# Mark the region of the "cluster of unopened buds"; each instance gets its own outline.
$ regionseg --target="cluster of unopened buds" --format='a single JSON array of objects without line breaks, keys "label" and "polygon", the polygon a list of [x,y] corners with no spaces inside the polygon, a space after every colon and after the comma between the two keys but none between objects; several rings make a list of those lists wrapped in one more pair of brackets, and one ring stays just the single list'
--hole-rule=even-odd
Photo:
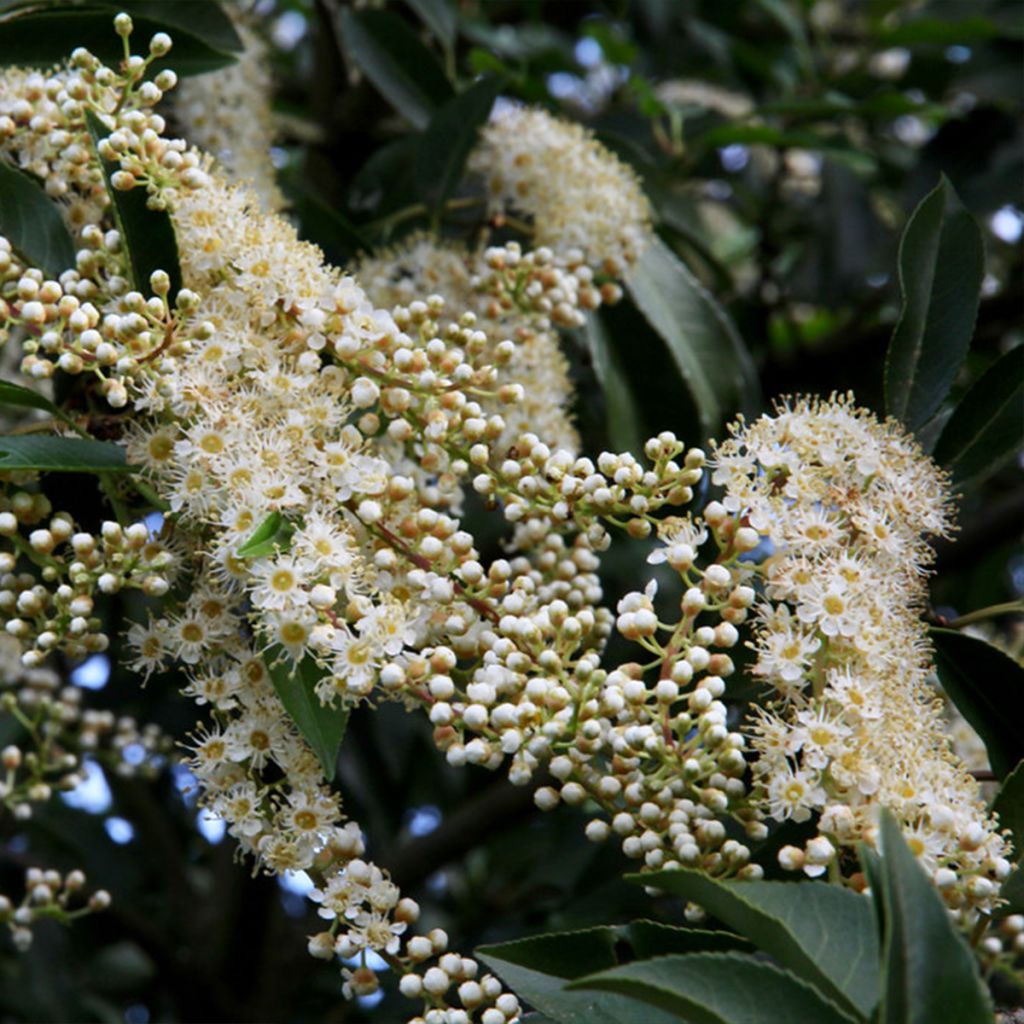
[{"label": "cluster of unopened buds", "polygon": [[492,246],[483,251],[483,263],[486,268],[471,278],[471,286],[489,298],[485,309],[489,318],[496,320],[515,310],[534,318],[537,328],[545,328],[550,323],[563,328],[579,328],[585,321],[585,313],[595,311],[602,303],[613,304],[621,298],[621,288],[613,282],[598,283],[581,250],[572,248],[562,255],[544,246],[524,253],[518,242],[509,242],[502,246]]},{"label": "cluster of unopened buds", "polygon": [[[167,593],[175,556],[140,521],[124,528],[115,521],[104,522],[98,535],[77,530],[70,513],[53,513],[47,498],[22,490],[0,497],[0,618],[6,633],[22,643],[22,663],[27,667],[40,666],[49,654],[59,650],[73,659],[106,650],[110,643],[95,612],[95,594],[114,594],[125,588],[139,589],[147,596],[158,597]],[[39,575],[15,572],[19,555],[27,557],[40,568]]]},{"label": "cluster of unopened buds", "polygon": [[110,905],[111,897],[107,890],[99,889],[86,898],[82,892],[86,884],[86,875],[80,870],[73,870],[64,875],[57,871],[31,867],[24,874],[24,896],[17,905],[5,895],[0,894],[0,925],[6,925],[16,950],[25,951],[31,946],[33,939],[32,928],[42,920],[53,919],[67,923],[91,913],[104,910]]}]

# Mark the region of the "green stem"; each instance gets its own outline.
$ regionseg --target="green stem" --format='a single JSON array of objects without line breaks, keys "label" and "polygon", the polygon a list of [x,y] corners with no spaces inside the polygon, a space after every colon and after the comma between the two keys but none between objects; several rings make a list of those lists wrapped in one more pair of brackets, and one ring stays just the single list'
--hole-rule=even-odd
[{"label": "green stem", "polygon": [[955,619],[948,623],[948,628],[957,629],[976,622],[1009,614],[1017,614],[1024,613],[1024,599],[989,606],[970,612]]}]

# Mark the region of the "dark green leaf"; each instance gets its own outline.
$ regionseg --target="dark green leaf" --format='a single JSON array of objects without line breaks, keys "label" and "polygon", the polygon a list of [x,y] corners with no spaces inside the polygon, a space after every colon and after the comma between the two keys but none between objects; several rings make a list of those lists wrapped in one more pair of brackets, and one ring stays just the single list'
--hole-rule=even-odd
[{"label": "dark green leaf", "polygon": [[1024,860],[1024,761],[1023,759],[1005,779],[993,803],[993,810],[999,815],[1000,827],[1011,829],[1014,851],[1018,860]]},{"label": "dark green leaf", "polygon": [[[150,275],[159,268],[167,273],[171,283],[169,298],[172,304],[181,286],[181,276],[175,232],[169,213],[165,210],[151,210],[147,205],[147,191],[139,186],[126,192],[115,189],[111,183],[111,177],[120,167],[115,161],[100,161],[130,266],[130,272],[135,288],[144,295],[151,294]],[[86,110],[87,124],[95,146],[111,132],[92,110]]]},{"label": "dark green leaf", "polygon": [[702,952],[753,952],[752,944],[745,939],[729,932],[687,928],[646,920],[639,920],[619,928],[620,936],[628,941],[637,959],[649,959],[656,956]]},{"label": "dark green leaf", "polygon": [[486,121],[501,87],[501,80],[493,78],[485,78],[445,103],[432,117],[416,151],[416,185],[421,198],[438,214],[462,177],[466,161],[477,140],[479,128]]},{"label": "dark green leaf", "polygon": [[456,31],[456,10],[453,4],[447,0],[408,0],[409,5],[425,25],[442,44],[445,48],[450,48],[454,43]]},{"label": "dark green leaf", "polygon": [[979,480],[998,467],[1018,450],[1024,437],[1024,345],[1018,345],[1000,358],[975,382],[956,408],[944,427],[933,452],[935,460],[951,471],[954,484],[962,485]]},{"label": "dark green leaf", "polygon": [[16,436],[0,436],[0,471],[23,470],[35,470],[43,472],[121,472],[133,469],[126,462],[124,449],[115,443],[54,436],[20,435]]},{"label": "dark green leaf", "polygon": [[957,932],[948,911],[903,838],[894,816],[884,809],[881,820],[881,838],[884,923],[883,966],[884,977],[878,1024],[934,1024],[940,1020],[961,1024],[992,1024],[992,1011],[972,953],[962,935]]},{"label": "dark green leaf", "polygon": [[664,342],[697,407],[704,433],[713,434],[725,418],[753,403],[756,390],[756,373],[752,359],[728,317],[710,294],[666,245],[654,236],[626,277],[625,283],[636,305]]},{"label": "dark green leaf", "polygon": [[[58,203],[47,195],[37,180],[4,160],[0,160],[0,234],[7,238],[16,253],[32,266],[40,268],[50,277],[56,279],[64,270],[75,267],[75,247]],[[0,38],[4,29],[0,25]]]},{"label": "dark green leaf", "polygon": [[583,334],[592,362],[597,379],[602,388],[606,409],[605,420],[609,441],[616,451],[641,451],[643,440],[635,400],[621,366],[618,354],[612,344],[605,326],[598,313],[594,312],[587,316],[583,330]]},{"label": "dark green leaf", "polygon": [[68,423],[72,422],[67,415],[44,396],[30,389],[9,381],[0,381],[0,405],[4,405],[25,408],[30,408],[46,412]]},{"label": "dark green leaf", "polygon": [[812,987],[783,969],[743,954],[727,953],[704,953],[685,956],[670,956],[623,965],[573,982],[568,986],[571,992],[579,989],[605,991],[628,997],[669,1012],[691,1024],[793,1024],[798,1021],[819,1024],[855,1024],[857,1019],[844,1013]]},{"label": "dark green leaf", "polygon": [[252,558],[265,557],[288,549],[296,527],[284,518],[278,511],[271,511],[239,548],[236,553],[239,558]]},{"label": "dark green leaf", "polygon": [[885,28],[878,36],[880,44],[886,46],[898,46],[912,44],[964,45],[972,41],[989,39],[999,34],[997,25],[989,18],[978,15],[959,18],[930,17],[922,16],[908,18],[903,24]]},{"label": "dark green leaf", "polygon": [[619,996],[597,996],[592,993],[568,992],[564,989],[568,981],[614,966],[616,962],[614,947],[616,937],[615,928],[599,927],[581,931],[551,934],[507,943],[479,948],[476,953],[526,1002],[560,1024],[668,1024],[673,1018],[663,1014],[651,1015],[647,1009]]},{"label": "dark green leaf", "polygon": [[938,410],[960,368],[972,338],[984,268],[984,250],[980,229],[960,201],[949,181],[944,176],[937,187],[923,199],[908,221],[900,243],[899,271],[902,299],[901,313],[888,349],[885,371],[885,395],[887,411],[915,432]]},{"label": "dark green leaf", "polygon": [[319,246],[328,260],[338,266],[344,266],[353,261],[361,251],[367,253],[373,249],[360,232],[343,214],[296,181],[287,181],[283,186],[293,213],[298,219],[298,230],[301,238]]},{"label": "dark green leaf", "polygon": [[1024,913],[1024,867],[1018,867],[1002,884],[1000,888],[1000,897],[1008,902],[998,908],[995,913],[996,918],[1001,918],[1015,914]]},{"label": "dark green leaf", "polygon": [[266,662],[273,686],[285,709],[303,737],[319,759],[328,782],[334,781],[338,753],[343,739],[349,715],[348,707],[323,705],[314,692],[317,683],[324,673],[308,655],[297,667],[281,648],[273,647],[268,651]]},{"label": "dark green leaf", "polygon": [[987,642],[953,630],[934,628],[929,633],[935,649],[936,672],[944,690],[984,742],[993,771],[999,779],[1004,779],[1024,756],[1024,668],[1003,652]]},{"label": "dark green leaf", "polygon": [[[240,53],[245,47],[231,18],[215,0],[206,0],[202,3],[175,4],[160,0],[122,0],[111,2],[105,0],[102,5],[116,12],[126,10],[137,24],[139,18],[148,19],[163,25],[175,44],[171,51],[175,56],[178,52],[178,39],[181,33],[197,37],[212,49],[229,53]],[[148,37],[142,35],[137,28],[132,39],[148,41]]]},{"label": "dark green leaf", "polygon": [[878,950],[877,929],[869,902],[854,892],[821,882],[717,881],[698,871],[680,869],[626,877],[630,880],[694,901],[719,920],[843,1006],[867,1017],[879,999]]},{"label": "dark green leaf", "polygon": [[[65,60],[76,46],[84,46],[109,66],[117,68],[123,58],[123,44],[113,27],[113,17],[120,11],[133,5],[92,3],[80,7],[58,6],[36,6],[12,12],[0,21],[0,65],[15,65],[48,68]],[[228,66],[236,61],[233,53],[220,47],[225,36],[220,18],[226,17],[214,3],[180,5],[154,0],[138,4],[139,12],[132,11],[134,24],[133,41],[136,52],[144,52],[152,35],[163,30],[172,36],[174,45],[169,54],[153,66],[172,66],[181,78],[204,73]],[[207,42],[204,34],[216,23],[221,26]]]},{"label": "dark green leaf", "polygon": [[419,39],[414,31],[402,18],[390,11],[370,9],[356,11],[346,7],[339,10],[338,23],[342,43],[348,56],[357,64],[386,99],[418,129],[425,128],[435,110],[453,95],[452,88],[435,56]]}]

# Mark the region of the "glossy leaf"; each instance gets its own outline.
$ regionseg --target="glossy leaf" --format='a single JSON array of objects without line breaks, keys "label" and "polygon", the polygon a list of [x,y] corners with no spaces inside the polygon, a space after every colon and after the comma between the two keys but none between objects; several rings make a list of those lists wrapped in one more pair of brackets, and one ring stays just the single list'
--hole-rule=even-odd
[{"label": "glossy leaf", "polygon": [[996,469],[1019,449],[1024,438],[1024,345],[1018,345],[1000,358],[973,384],[946,422],[933,451],[933,458],[952,473],[953,483],[960,485],[977,481]]},{"label": "glossy leaf", "polygon": [[703,952],[753,952],[753,945],[744,938],[726,931],[687,928],[646,920],[638,920],[619,928],[620,937],[629,942],[636,959],[647,959],[657,956]]},{"label": "glossy leaf", "polygon": [[42,472],[123,472],[134,469],[127,464],[123,448],[115,443],[47,435],[28,435],[0,436],[0,472],[16,470],[34,470]]},{"label": "glossy leaf", "polygon": [[261,522],[237,550],[236,554],[240,558],[252,558],[265,557],[288,549],[296,527],[284,518],[278,511],[271,511]]},{"label": "glossy leaf", "polygon": [[[71,234],[64,220],[59,204],[48,196],[37,179],[17,169],[10,163],[0,159],[0,234],[8,240],[16,253],[31,265],[44,270],[49,277],[56,279],[64,270],[75,267],[75,249]],[[0,37],[5,28],[0,23]]]},{"label": "glossy leaf", "polygon": [[691,1024],[792,1024],[798,1020],[819,1024],[856,1024],[858,1019],[843,1012],[812,987],[784,969],[746,955],[731,953],[703,953],[684,956],[669,956],[627,964],[571,982],[569,990],[597,990],[627,997],[668,1012]]},{"label": "glossy leaf", "polygon": [[501,87],[501,79],[485,78],[445,103],[433,116],[418,146],[416,153],[416,185],[421,198],[438,213],[454,190],[462,177],[466,161],[477,140],[480,126],[486,121]]},{"label": "glossy leaf", "polygon": [[456,10],[452,0],[407,0],[409,5],[434,36],[447,48],[452,46],[455,40],[456,28]]},{"label": "glossy leaf", "polygon": [[982,640],[954,630],[934,628],[929,632],[935,651],[935,666],[943,689],[985,743],[992,769],[999,779],[1004,779],[1024,756],[1024,668],[996,647]]},{"label": "glossy leaf", "polygon": [[1011,915],[1024,913],[1024,867],[1018,866],[1002,884],[1000,888],[1000,897],[1008,902],[996,909],[994,916],[998,918],[1003,918]]},{"label": "glossy leaf", "polygon": [[615,451],[640,451],[643,443],[643,433],[639,424],[639,418],[634,397],[621,366],[619,358],[599,313],[588,315],[582,331],[589,352],[597,379],[602,388],[606,410],[605,420],[610,443]]},{"label": "glossy leaf", "polygon": [[933,1024],[941,1020],[960,1024],[991,1024],[992,1014],[987,993],[978,974],[975,957],[961,934],[957,931],[944,904],[910,850],[893,815],[885,809],[881,818],[881,848],[882,904],[884,909],[883,988],[878,1024]]},{"label": "glossy leaf", "polygon": [[756,374],[752,360],[730,320],[715,300],[671,250],[658,238],[654,236],[626,277],[625,283],[636,305],[664,342],[697,407],[704,434],[714,433],[725,418],[752,403],[756,388]]},{"label": "glossy leaf", "polygon": [[630,880],[692,901],[802,978],[811,983],[839,1005],[867,1017],[878,1001],[880,990],[877,929],[869,902],[851,891],[821,882],[717,881],[697,871],[679,869],[626,877]]},{"label": "glossy leaf", "polygon": [[[125,250],[128,257],[130,273],[135,288],[144,295],[151,294],[150,275],[158,269],[166,272],[170,279],[169,299],[172,305],[182,283],[175,232],[169,213],[165,210],[153,210],[148,207],[146,189],[139,187],[126,191],[115,189],[111,183],[111,176],[120,169],[116,162],[100,160]],[[86,119],[95,147],[111,132],[93,111],[86,110]]]},{"label": "glossy leaf", "polygon": [[273,647],[268,651],[266,663],[274,689],[290,717],[321,763],[327,781],[331,782],[335,778],[337,757],[344,735],[349,715],[348,707],[322,705],[314,691],[317,683],[324,673],[311,658],[305,657],[298,666],[279,648]]},{"label": "glossy leaf", "polygon": [[522,1000],[560,1024],[669,1024],[674,1018],[665,1014],[654,1012],[621,996],[609,996],[586,992],[567,992],[568,981],[615,966],[615,929],[606,926],[573,932],[552,934],[480,948],[476,952]]},{"label": "glossy leaf", "polygon": [[[117,68],[123,58],[123,44],[113,27],[113,17],[123,9],[132,14],[134,26],[133,40],[149,40],[156,32],[165,31],[173,38],[173,49],[155,67],[172,66],[180,78],[200,74],[228,66],[235,62],[234,52],[241,48],[241,43],[219,5],[208,0],[201,4],[180,5],[158,0],[133,4],[129,2],[120,4],[95,2],[76,7],[49,5],[37,5],[12,11],[0,21],[0,65],[15,65],[47,68],[64,61],[76,46],[84,46],[109,66]],[[228,43],[228,29],[235,41]]]},{"label": "glossy leaf", "polygon": [[1014,851],[1018,861],[1024,861],[1024,759],[1006,777],[993,803],[993,809],[999,816],[1000,826],[1011,830]]},{"label": "glossy leaf", "polygon": [[915,432],[932,417],[946,397],[967,352],[974,329],[984,268],[984,250],[980,229],[960,201],[949,181],[944,176],[937,187],[920,203],[907,223],[899,249],[899,273],[902,299],[901,312],[888,349],[885,371],[886,410]]},{"label": "glossy leaf", "polygon": [[45,412],[67,423],[72,423],[71,419],[52,402],[43,395],[30,389],[3,379],[0,383],[0,405],[34,409]]},{"label": "glossy leaf", "polygon": [[453,95],[451,86],[435,56],[420,40],[413,29],[399,16],[388,10],[341,8],[338,14],[338,24],[342,42],[347,53],[385,98],[418,129],[424,129],[436,109]]}]

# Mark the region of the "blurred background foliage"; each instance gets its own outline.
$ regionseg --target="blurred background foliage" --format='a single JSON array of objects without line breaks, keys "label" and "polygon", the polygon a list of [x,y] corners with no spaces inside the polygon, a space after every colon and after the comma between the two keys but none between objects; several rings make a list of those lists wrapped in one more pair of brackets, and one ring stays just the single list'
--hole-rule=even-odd
[{"label": "blurred background foliage", "polygon": [[[1024,11],[1019,0],[405,0],[352,7],[336,0],[258,0],[252,22],[272,49],[279,134],[273,158],[299,230],[341,266],[431,223],[416,162],[435,109],[481,74],[501,76],[503,96],[546,106],[585,123],[642,177],[660,237],[733,322],[754,370],[736,397],[754,414],[780,394],[854,389],[860,403],[883,413],[882,366],[899,307],[897,244],[911,211],[944,173],[984,230],[986,266],[975,339],[948,408],[997,358],[1022,341],[1022,63]],[[336,969],[305,954],[305,936],[316,930],[314,907],[300,897],[306,880],[252,878],[217,822],[197,816],[189,778],[172,755],[154,780],[122,780],[93,763],[88,783],[24,824],[1,823],[0,885],[17,886],[25,863],[81,868],[115,897],[111,910],[67,929],[41,927],[29,955],[0,944],[0,1021],[353,1021],[402,1019],[405,1001],[391,995],[343,1003]],[[681,905],[654,901],[620,880],[627,863],[614,848],[586,843],[579,813],[537,814],[529,794],[478,768],[451,770],[433,748],[427,722],[388,705],[352,716],[339,775],[349,813],[367,831],[370,852],[424,907],[424,924],[445,927],[459,949],[523,935],[644,916],[677,920]],[[634,446],[637,438],[668,428],[695,444],[721,429],[698,410],[667,343],[628,299],[601,312],[600,337],[565,336],[578,387],[577,418],[587,452]],[[962,489],[959,541],[941,546],[933,588],[934,615],[950,617],[1024,595],[1020,524],[1024,519],[1024,483],[1015,460]],[[195,722],[172,677],[153,678],[147,687],[102,656],[68,669],[96,707],[109,707],[183,738]],[[634,586],[643,551],[623,543],[605,559],[608,597]],[[454,212],[442,221],[443,233],[471,238],[489,226]],[[497,551],[501,537],[481,508],[468,505],[470,527]],[[1000,643],[1020,654],[1020,616],[999,621]],[[112,598],[105,612],[116,635],[134,615],[126,602]],[[148,4],[153,15],[196,5]],[[1024,708],[1024,695],[1010,695],[1006,713]]]}]

